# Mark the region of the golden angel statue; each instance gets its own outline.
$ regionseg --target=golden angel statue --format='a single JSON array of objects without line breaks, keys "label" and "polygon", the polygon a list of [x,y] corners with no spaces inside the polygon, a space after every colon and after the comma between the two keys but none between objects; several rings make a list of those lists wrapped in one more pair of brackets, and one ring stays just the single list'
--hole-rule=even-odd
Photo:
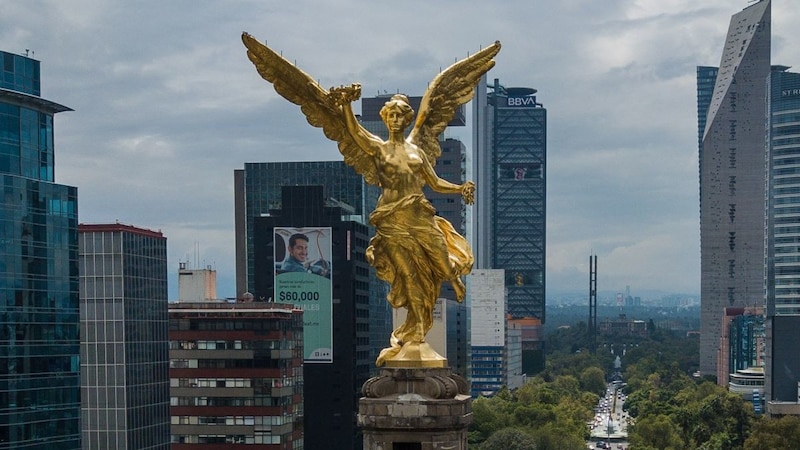
[{"label": "golden angel statue", "polygon": [[[391,285],[387,301],[395,308],[406,308],[406,321],[392,332],[389,348],[382,350],[376,364],[398,367],[442,367],[447,362],[424,341],[433,323],[433,310],[443,282],[452,282],[458,301],[463,301],[466,289],[461,277],[472,271],[473,255],[465,239],[455,231],[450,223],[435,214],[435,209],[422,192],[426,183],[436,192],[460,194],[468,205],[474,202],[474,184],[469,181],[460,185],[451,183],[439,177],[434,170],[436,160],[441,154],[439,136],[454,115],[456,108],[470,100],[479,78],[494,65],[493,57],[501,50],[498,42],[454,64],[435,77],[423,97],[416,119],[406,96],[398,94],[385,103],[380,114],[390,134],[386,142],[360,126],[350,104],[360,98],[360,84],[323,89],[313,78],[247,33],[241,35],[248,55],[261,76],[273,85],[278,94],[299,106],[312,126],[321,127],[326,137],[337,142],[346,163],[354,168],[368,182],[382,189],[376,208],[368,217],[376,232],[367,249],[367,259],[380,277]],[[414,127],[407,139],[404,130],[413,123]]]}]

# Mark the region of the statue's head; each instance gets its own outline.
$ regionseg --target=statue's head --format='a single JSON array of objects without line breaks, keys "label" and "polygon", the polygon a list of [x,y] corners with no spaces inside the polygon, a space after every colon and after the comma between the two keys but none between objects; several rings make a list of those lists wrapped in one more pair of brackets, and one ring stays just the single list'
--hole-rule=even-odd
[{"label": "statue's head", "polygon": [[410,104],[406,95],[402,94],[395,94],[383,106],[380,111],[380,115],[385,123],[390,112],[396,111],[402,114],[405,119],[405,127],[412,123],[414,115],[414,111]]}]

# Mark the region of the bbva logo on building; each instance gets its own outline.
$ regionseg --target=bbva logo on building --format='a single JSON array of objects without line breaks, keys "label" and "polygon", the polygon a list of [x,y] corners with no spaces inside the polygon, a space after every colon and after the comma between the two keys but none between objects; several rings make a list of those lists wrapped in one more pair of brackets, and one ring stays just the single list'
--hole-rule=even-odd
[{"label": "bbva logo on building", "polygon": [[524,97],[507,97],[507,106],[512,106],[516,107],[523,106],[536,106],[536,96],[528,96]]}]

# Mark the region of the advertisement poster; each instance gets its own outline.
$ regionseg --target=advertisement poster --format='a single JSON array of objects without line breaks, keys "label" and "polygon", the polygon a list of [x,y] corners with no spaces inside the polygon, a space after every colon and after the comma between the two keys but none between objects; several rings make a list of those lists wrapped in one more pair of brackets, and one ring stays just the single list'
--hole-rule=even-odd
[{"label": "advertisement poster", "polygon": [[331,262],[332,256],[331,227],[274,227],[275,269],[274,297],[275,302],[291,304],[304,310],[304,362],[309,363],[331,363],[333,354],[332,349],[332,271]]}]

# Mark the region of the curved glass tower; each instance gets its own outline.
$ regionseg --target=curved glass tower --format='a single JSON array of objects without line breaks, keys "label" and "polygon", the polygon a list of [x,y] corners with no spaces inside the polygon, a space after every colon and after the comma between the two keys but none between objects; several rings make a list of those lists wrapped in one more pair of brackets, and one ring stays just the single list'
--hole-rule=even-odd
[{"label": "curved glass tower", "polygon": [[39,60],[0,51],[0,182],[2,189],[0,200],[0,449],[80,449],[80,425],[79,314],[77,224],[77,188],[54,183],[53,115],[70,109],[40,97]]}]

